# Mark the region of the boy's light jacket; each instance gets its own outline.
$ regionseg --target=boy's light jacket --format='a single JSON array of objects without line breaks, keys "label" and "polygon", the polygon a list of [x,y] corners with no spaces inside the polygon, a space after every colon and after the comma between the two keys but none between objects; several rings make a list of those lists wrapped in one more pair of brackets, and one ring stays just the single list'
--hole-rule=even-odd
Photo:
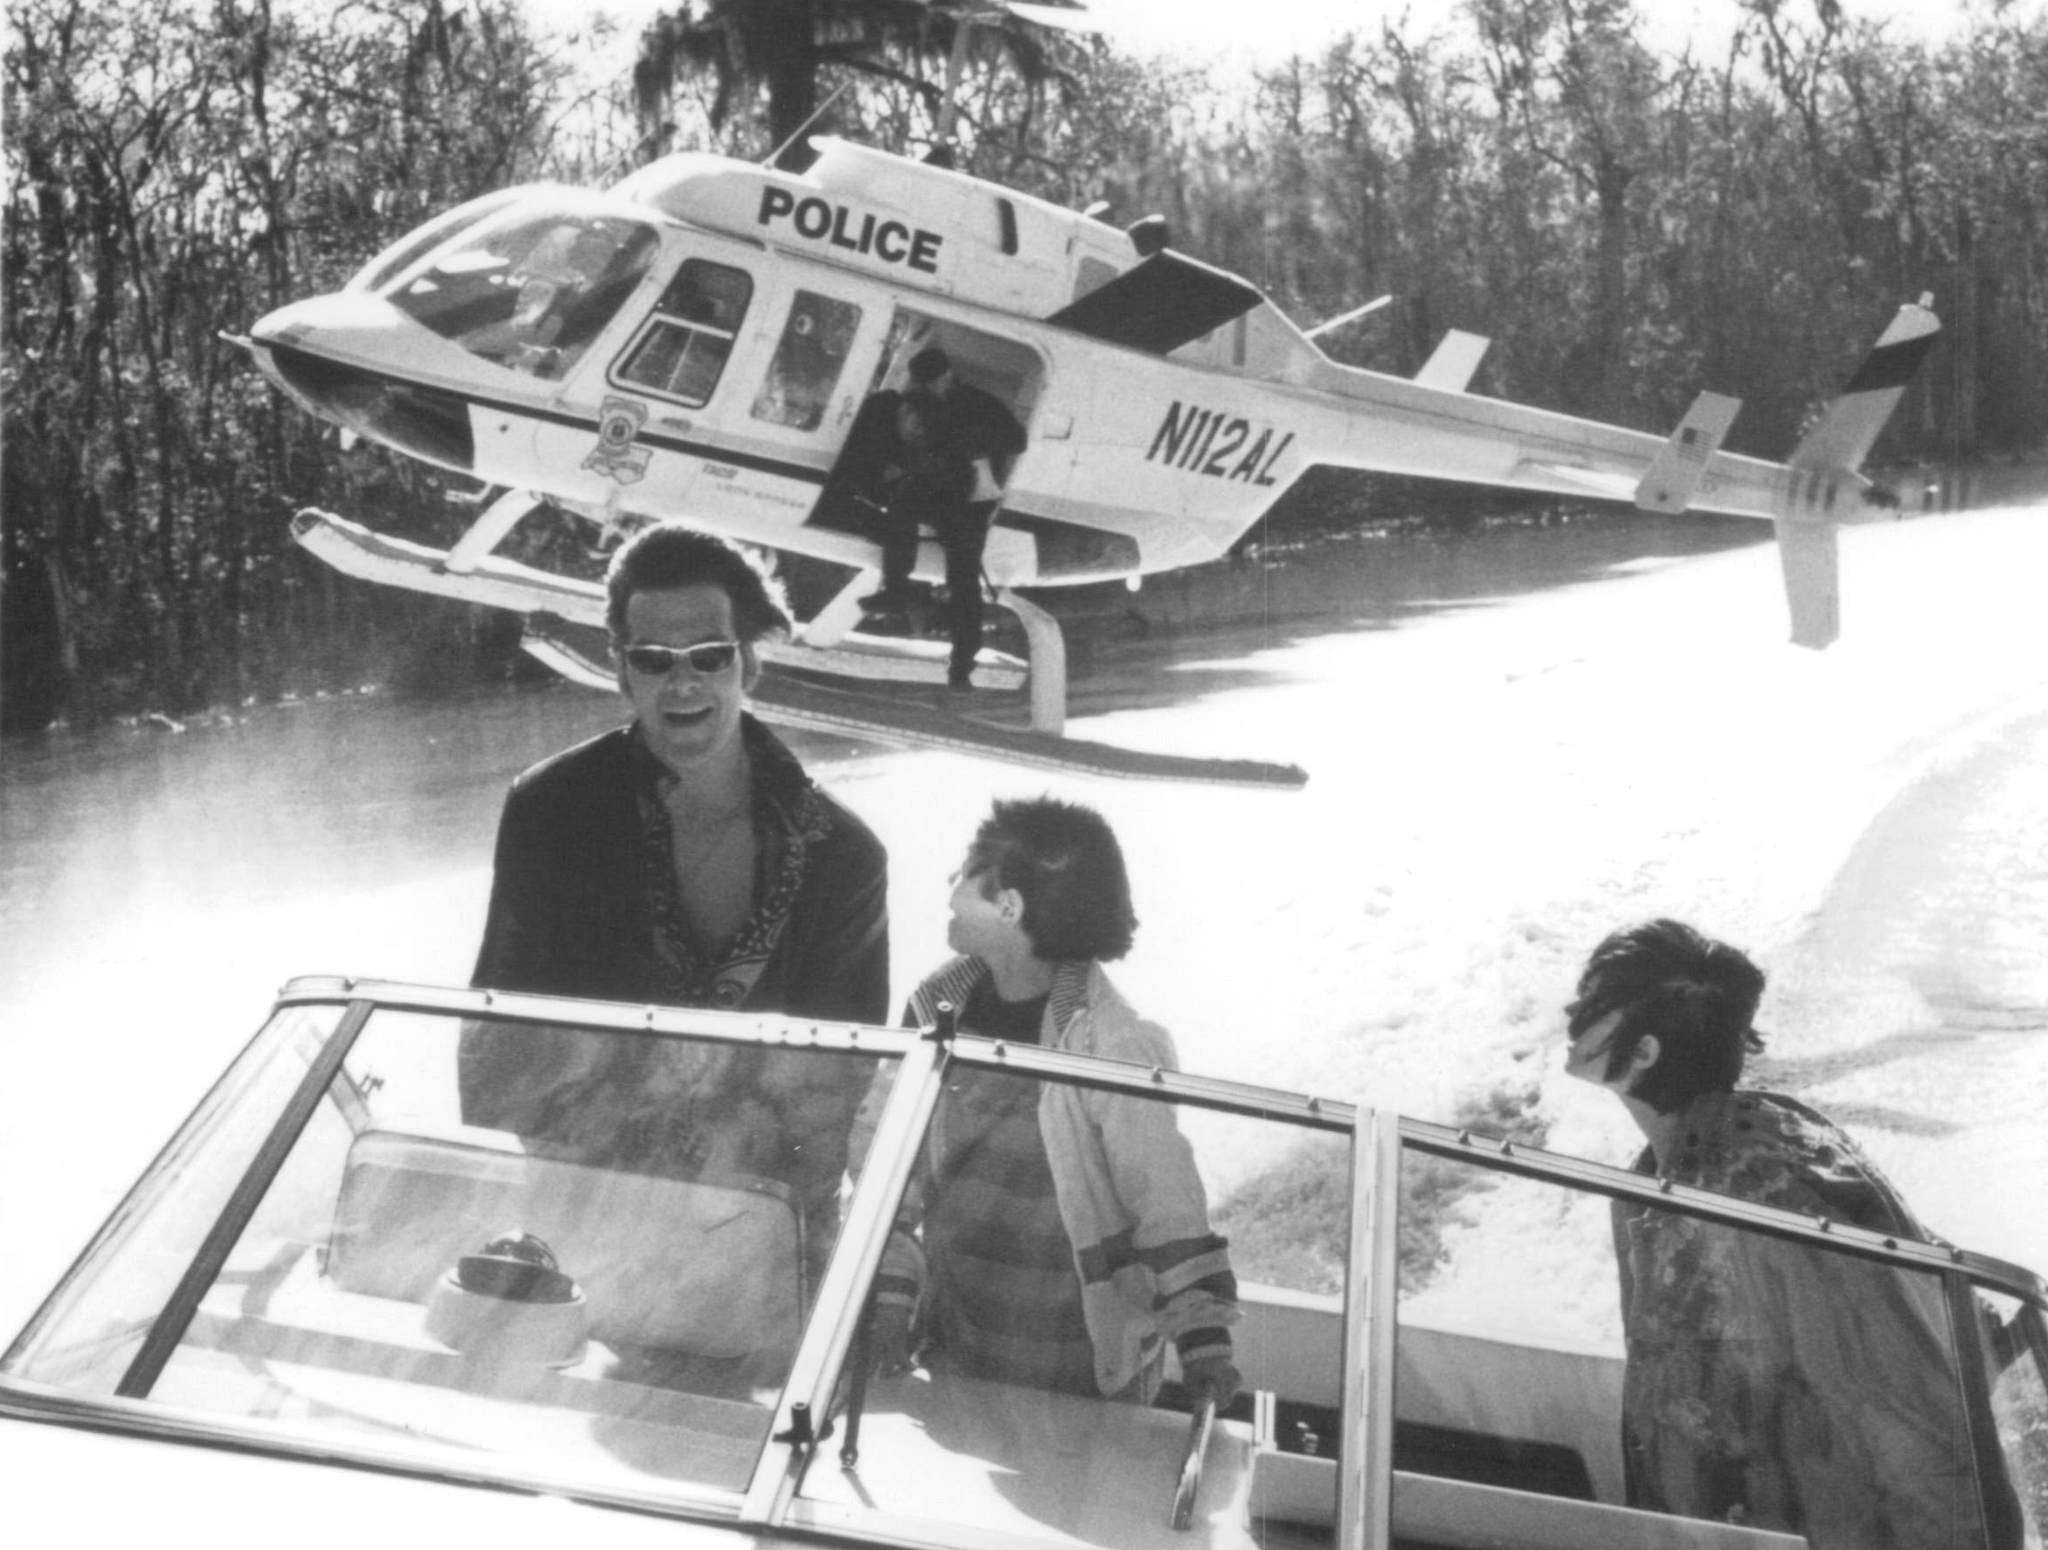
[{"label": "boy's light jacket", "polygon": [[[1098,1385],[1103,1395],[1117,1394],[1142,1377],[1146,1391],[1156,1386],[1165,1339],[1175,1339],[1182,1360],[1231,1353],[1226,1326],[1239,1318],[1227,1246],[1210,1228],[1204,1187],[1170,1103],[1058,1082],[1044,1082],[1038,1114],[1062,1221],[1073,1245]],[[1040,1034],[1043,1047],[1174,1070],[1178,1059],[1165,1029],[1138,1016],[1095,962],[1069,961],[1058,966]],[[878,1299],[913,1306],[923,1285],[923,1255],[912,1232],[922,1212],[915,1183],[884,1259]],[[961,956],[932,973],[914,992],[909,1005],[915,1022],[930,1023],[942,1001],[961,1008],[989,969],[976,958]],[[943,1156],[942,1108],[927,1143],[931,1155]]]}]

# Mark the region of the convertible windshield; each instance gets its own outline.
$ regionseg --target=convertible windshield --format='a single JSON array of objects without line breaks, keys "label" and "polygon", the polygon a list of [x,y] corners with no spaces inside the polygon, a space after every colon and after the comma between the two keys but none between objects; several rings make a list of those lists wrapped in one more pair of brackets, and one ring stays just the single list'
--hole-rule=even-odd
[{"label": "convertible windshield", "polygon": [[[750,1475],[838,1228],[841,1187],[857,1113],[886,1099],[894,1062],[859,1054],[383,1009],[372,1013],[325,1084],[259,1200],[244,1199],[283,1137],[263,1133],[346,1040],[331,1006],[283,1014],[177,1145],[90,1272],[13,1354],[15,1372],[94,1393],[127,1395],[234,1417],[283,1418],[343,1431],[518,1456],[581,1475],[646,1477],[736,1492]],[[689,1134],[660,1134],[654,1106],[690,1114]]]},{"label": "convertible windshield", "polygon": [[[1053,1075],[1002,1069],[965,1040],[918,1153],[877,1290],[879,1333],[891,1294],[916,1281],[919,1314],[900,1370],[884,1359],[866,1390],[860,1422],[829,1462],[807,1471],[794,1521],[890,1540],[920,1538],[918,1525],[951,1524],[963,1544],[1022,1535],[1110,1550],[1210,1545],[1238,1550],[1283,1550],[1324,1541],[1337,1519],[1336,1449],[1343,1398],[1351,1136],[1303,1119],[1210,1112],[1148,1091],[1093,1089]],[[1294,1451],[1280,1459],[1270,1442],[1278,1394]],[[1221,1396],[1211,1387],[1218,1362],[1231,1374]],[[1012,1049],[995,1058],[1012,1067],[1025,1058]]]},{"label": "convertible windshield", "polygon": [[589,213],[541,212],[486,225],[445,250],[391,292],[390,300],[403,312],[472,353],[513,370],[551,380],[565,376],[638,285],[660,247],[652,226],[623,218]]},{"label": "convertible windshield", "polygon": [[731,1526],[733,1547],[787,1527],[819,1543],[1120,1550],[1551,1546],[1551,1550],[1853,1550],[1888,1542],[1953,1550],[2043,1550],[2048,1513],[2048,1288],[2023,1270],[1414,1120],[1021,1043],[473,991],[300,981],[0,1362],[0,1412],[605,1501]]}]

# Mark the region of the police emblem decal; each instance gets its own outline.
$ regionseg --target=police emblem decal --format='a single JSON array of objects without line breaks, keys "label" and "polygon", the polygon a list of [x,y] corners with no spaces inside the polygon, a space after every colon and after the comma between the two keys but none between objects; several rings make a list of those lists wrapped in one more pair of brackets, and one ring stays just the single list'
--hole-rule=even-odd
[{"label": "police emblem decal", "polygon": [[637,482],[644,474],[651,457],[651,449],[636,445],[637,436],[647,417],[645,404],[621,397],[607,396],[602,402],[598,425],[598,443],[581,465],[586,469],[616,479],[622,484]]}]

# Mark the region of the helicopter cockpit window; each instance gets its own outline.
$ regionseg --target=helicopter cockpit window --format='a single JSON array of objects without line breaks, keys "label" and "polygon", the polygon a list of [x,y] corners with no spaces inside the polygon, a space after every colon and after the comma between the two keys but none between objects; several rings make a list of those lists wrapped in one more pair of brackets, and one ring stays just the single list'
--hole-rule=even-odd
[{"label": "helicopter cockpit window", "polygon": [[657,303],[653,314],[615,369],[614,381],[677,400],[693,408],[707,403],[719,381],[751,299],[753,283],[746,271],[706,260],[687,258]]},{"label": "helicopter cockpit window", "polygon": [[524,195],[522,189],[513,188],[482,196],[442,215],[402,237],[378,254],[349,282],[348,289],[378,293],[421,258],[465,230],[478,225]]},{"label": "helicopter cockpit window", "polygon": [[491,228],[448,249],[390,295],[394,305],[429,328],[485,360],[550,381],[563,378],[636,288],[658,249],[658,235],[646,224],[609,217],[547,215]]},{"label": "helicopter cockpit window", "polygon": [[822,422],[854,341],[861,314],[858,306],[799,289],[795,295],[784,331],[751,412],[754,418],[804,431],[816,430]]}]

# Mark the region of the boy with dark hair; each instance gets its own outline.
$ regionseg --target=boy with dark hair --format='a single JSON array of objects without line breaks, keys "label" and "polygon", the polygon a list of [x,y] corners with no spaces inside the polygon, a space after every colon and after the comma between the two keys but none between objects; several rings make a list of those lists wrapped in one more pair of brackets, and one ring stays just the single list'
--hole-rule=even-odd
[{"label": "boy with dark hair", "polygon": [[[1169,1103],[979,1071],[947,1084],[877,1286],[877,1350],[885,1374],[907,1366],[916,1328],[930,1357],[953,1373],[1095,1397],[1148,1402],[1160,1384],[1167,1340],[1176,1346],[1186,1387],[1225,1406],[1240,1385],[1227,1326],[1239,1317],[1227,1243],[1210,1229],[1205,1191]],[[1047,799],[999,803],[978,831],[953,891],[948,941],[960,954],[925,980],[910,999],[909,1021],[931,1022],[941,1001],[959,1007],[961,1032],[1176,1069],[1175,1051],[1166,1030],[1140,1019],[1109,982],[1100,962],[1124,956],[1136,927],[1122,854],[1107,823],[1093,810]]]}]

